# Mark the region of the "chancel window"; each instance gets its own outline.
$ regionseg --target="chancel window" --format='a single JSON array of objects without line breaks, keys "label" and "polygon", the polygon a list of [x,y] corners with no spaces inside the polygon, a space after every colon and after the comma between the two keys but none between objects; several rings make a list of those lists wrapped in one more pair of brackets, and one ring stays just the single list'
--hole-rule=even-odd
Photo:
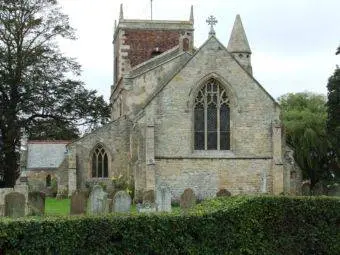
[{"label": "chancel window", "polygon": [[108,156],[105,150],[101,144],[98,144],[94,150],[92,156],[92,177],[97,178],[107,178],[108,176]]},{"label": "chancel window", "polygon": [[194,150],[230,150],[230,114],[229,101],[225,89],[214,79],[210,79],[199,91],[195,99],[194,110]]}]

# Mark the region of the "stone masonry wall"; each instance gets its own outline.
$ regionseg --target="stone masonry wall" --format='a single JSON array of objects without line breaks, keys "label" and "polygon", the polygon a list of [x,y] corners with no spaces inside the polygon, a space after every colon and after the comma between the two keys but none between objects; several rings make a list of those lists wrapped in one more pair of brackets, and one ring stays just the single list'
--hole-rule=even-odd
[{"label": "stone masonry wall", "polygon": [[123,45],[129,45],[129,49],[125,50],[128,52],[127,57],[132,68],[133,67],[151,58],[152,52],[158,49],[159,52],[164,52],[178,45],[179,43],[179,31],[175,31],[167,30],[163,31],[155,30],[138,30],[126,29],[124,35]]},{"label": "stone masonry wall", "polygon": [[37,169],[35,170],[26,170],[25,173],[28,179],[28,184],[30,188],[31,191],[45,191],[47,187],[46,184],[46,179],[49,174],[51,176],[51,180],[56,179],[57,179],[57,169]]},{"label": "stone masonry wall", "polygon": [[[129,135],[131,122],[123,116],[121,118],[104,126],[76,141],[71,144],[70,148],[75,146],[76,148],[77,188],[84,188],[87,182],[104,182],[108,185],[112,185],[112,177],[116,177],[120,174],[125,175],[130,175],[130,166],[129,143]],[[108,178],[92,178],[91,165],[91,161],[92,151],[98,143],[102,145],[108,154],[109,160],[108,169],[109,167]]]},{"label": "stone masonry wall", "polygon": [[[242,69],[225,49],[224,49],[213,37],[173,79],[152,101],[145,109],[145,115],[154,118],[155,128],[155,156],[181,157],[197,155],[198,156],[206,156],[223,155],[229,157],[248,157],[252,158],[261,157],[265,157],[272,158],[272,123],[279,120],[279,108],[276,104],[261,88],[252,77]],[[205,81],[211,77],[215,78],[226,88],[230,102],[231,151],[193,151],[193,103],[197,91]]]},{"label": "stone masonry wall", "polygon": [[[270,170],[271,160],[261,159],[254,160],[248,159],[211,159],[156,159],[156,186],[164,183],[170,186],[173,200],[179,200],[180,196],[186,188],[192,188],[199,199],[215,196],[218,190],[223,189],[230,191],[232,195],[243,194],[251,194],[272,192],[271,179],[271,173],[266,171]],[[266,175],[266,181],[262,178]]]},{"label": "stone masonry wall", "polygon": [[[145,108],[145,120],[153,118],[155,129],[155,158],[168,160],[166,165],[163,161],[156,161],[156,176],[161,177],[171,173],[176,196],[187,187],[186,180],[197,180],[199,186],[203,187],[202,192],[212,194],[222,187],[231,189],[232,194],[244,193],[273,192],[273,166],[277,163],[273,161],[272,124],[279,122],[280,109],[273,99],[269,96],[250,74],[244,70],[215,38],[211,37],[177,75],[156,96]],[[226,90],[230,101],[231,115],[230,119],[231,137],[231,149],[227,151],[194,151],[193,146],[193,104],[197,91],[209,78],[214,78],[219,81]],[[275,172],[276,181],[279,176],[281,172]],[[174,160],[175,166],[169,164],[169,160]],[[275,187],[275,193],[284,187]],[[199,180],[208,180],[205,182],[199,184]],[[195,189],[194,183],[188,183]],[[202,178],[207,174],[209,178]],[[204,194],[198,194],[204,198]],[[208,189],[204,187],[212,187]]]},{"label": "stone masonry wall", "polygon": [[[182,65],[188,60],[189,54],[185,53],[180,56],[178,56],[169,61],[164,62],[151,70],[151,71],[140,74],[134,77],[131,80],[132,85],[129,88],[129,85],[124,85],[127,89],[124,98],[123,104],[125,113],[130,113],[137,109],[140,109],[141,107],[155,90],[165,82],[169,75],[174,73]],[[126,79],[127,84],[130,79]]]}]

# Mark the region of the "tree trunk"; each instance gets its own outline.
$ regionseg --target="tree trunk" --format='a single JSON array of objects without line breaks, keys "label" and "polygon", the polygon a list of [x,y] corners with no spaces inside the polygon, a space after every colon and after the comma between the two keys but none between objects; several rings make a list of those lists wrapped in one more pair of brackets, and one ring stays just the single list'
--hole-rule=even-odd
[{"label": "tree trunk", "polygon": [[4,176],[3,183],[4,187],[14,187],[16,180],[19,176],[18,164],[19,160],[19,151],[16,150],[19,148],[20,129],[14,123],[16,122],[14,121],[10,121],[11,125],[7,125],[13,127],[10,129],[4,130],[5,132],[3,133],[4,147],[3,153],[4,157],[3,168],[4,166]]},{"label": "tree trunk", "polygon": [[4,180],[3,182],[5,187],[14,187],[16,180],[18,177],[18,171],[17,156],[15,149],[12,151],[5,152],[4,172]]}]

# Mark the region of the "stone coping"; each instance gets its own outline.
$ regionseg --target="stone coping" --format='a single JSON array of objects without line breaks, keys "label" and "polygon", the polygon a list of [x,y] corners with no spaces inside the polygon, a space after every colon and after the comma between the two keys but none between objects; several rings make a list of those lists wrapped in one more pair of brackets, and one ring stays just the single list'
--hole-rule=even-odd
[{"label": "stone coping", "polygon": [[212,152],[207,154],[199,153],[197,154],[193,153],[192,155],[184,156],[155,156],[156,161],[157,160],[161,160],[163,159],[170,160],[189,159],[224,159],[233,160],[237,159],[244,160],[271,160],[274,158],[270,156],[236,156],[228,153],[222,154],[213,155],[215,151],[210,151]]},{"label": "stone coping", "polygon": [[127,19],[123,19],[121,20],[120,20],[114,32],[114,41],[116,38],[119,30],[122,29],[132,29],[153,30],[181,30],[192,31],[194,30],[192,21],[188,21],[168,20],[149,20]]}]

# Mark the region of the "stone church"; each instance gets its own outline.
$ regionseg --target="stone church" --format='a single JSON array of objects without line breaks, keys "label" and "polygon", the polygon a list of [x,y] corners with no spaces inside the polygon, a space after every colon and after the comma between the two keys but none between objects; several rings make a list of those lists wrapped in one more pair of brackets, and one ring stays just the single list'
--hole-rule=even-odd
[{"label": "stone church", "polygon": [[213,26],[216,21],[211,15],[207,21],[212,27],[204,44],[198,49],[194,47],[194,21],[192,8],[189,20],[174,21],[164,20],[145,20],[125,19],[121,5],[119,21],[116,25],[113,38],[114,54],[114,82],[111,88],[112,122],[73,142],[68,145],[68,182],[69,192],[83,188],[92,183],[112,184],[112,179],[122,176],[134,182],[136,199],[141,199],[144,192],[157,189],[158,185],[166,185],[170,188],[173,199],[178,199],[185,188],[191,188],[200,199],[213,196],[221,189],[227,189],[232,195],[266,193],[272,194],[291,193],[295,194],[298,189],[298,181],[301,177],[284,157],[286,151],[280,116],[280,106],[253,76],[251,61],[251,50],[239,15],[237,15],[228,45],[223,45],[216,36]]}]

